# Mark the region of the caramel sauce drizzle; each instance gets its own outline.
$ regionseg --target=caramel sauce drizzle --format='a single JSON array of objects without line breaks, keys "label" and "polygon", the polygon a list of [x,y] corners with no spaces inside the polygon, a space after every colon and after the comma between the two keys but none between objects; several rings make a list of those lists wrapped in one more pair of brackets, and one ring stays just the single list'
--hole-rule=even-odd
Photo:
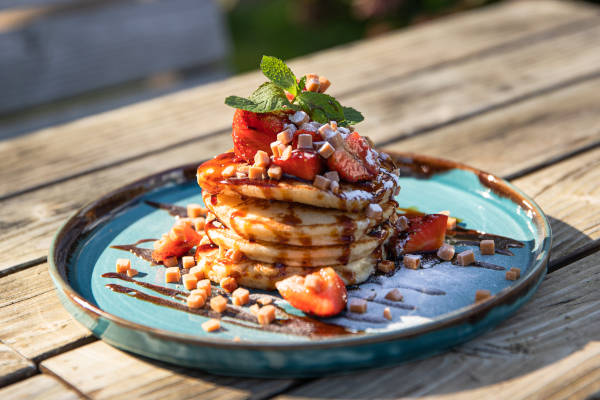
[{"label": "caramel sauce drizzle", "polygon": [[180,217],[184,218],[187,217],[187,209],[188,208],[172,204],[163,203],[147,200],[144,202],[148,205],[158,209],[162,209],[167,211],[171,216]]}]

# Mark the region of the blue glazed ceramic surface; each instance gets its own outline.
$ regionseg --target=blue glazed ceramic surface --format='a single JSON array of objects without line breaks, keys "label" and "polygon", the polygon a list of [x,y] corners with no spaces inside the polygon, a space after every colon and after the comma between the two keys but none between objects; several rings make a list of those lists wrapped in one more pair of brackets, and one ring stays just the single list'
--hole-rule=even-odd
[{"label": "blue glazed ceramic surface", "polygon": [[[146,200],[184,206],[189,203],[202,203],[200,191],[193,177],[193,165],[174,170],[137,182],[109,195],[80,211],[59,232],[51,250],[51,272],[65,307],[98,336],[116,346],[132,352],[178,364],[199,368],[222,374],[252,376],[310,376],[394,363],[438,352],[469,339],[492,327],[515,311],[532,295],[544,275],[550,244],[550,231],[544,215],[534,202],[499,178],[454,163],[417,156],[398,158],[408,171],[401,179],[402,190],[396,200],[401,208],[414,208],[426,213],[448,210],[461,221],[462,227],[509,237],[523,243],[523,248],[509,248],[513,255],[481,256],[477,246],[459,245],[456,252],[471,248],[478,259],[508,269],[514,266],[522,271],[518,281],[506,281],[505,271],[478,267],[459,267],[450,263],[426,264],[419,270],[399,269],[392,277],[380,276],[349,291],[350,296],[375,297],[368,305],[368,318],[352,318],[347,314],[325,321],[360,332],[316,338],[245,327],[222,320],[223,330],[217,333],[205,333],[200,326],[206,317],[158,305],[112,291],[105,286],[114,283],[144,291],[142,287],[116,279],[102,277],[103,273],[114,272],[116,258],[129,258],[140,273],[135,280],[186,291],[181,284],[164,284],[164,267],[151,264],[111,245],[131,244],[143,239],[157,239],[172,226],[174,219],[167,211],[147,205]],[[391,287],[399,287],[405,298],[398,308],[383,299]],[[492,299],[474,305],[475,292],[479,289],[491,290]],[[392,322],[382,317],[384,307],[391,307]],[[289,312],[299,314],[282,300],[276,302]],[[424,167],[437,173],[420,174],[414,166]],[[152,242],[139,245],[150,248]]]}]

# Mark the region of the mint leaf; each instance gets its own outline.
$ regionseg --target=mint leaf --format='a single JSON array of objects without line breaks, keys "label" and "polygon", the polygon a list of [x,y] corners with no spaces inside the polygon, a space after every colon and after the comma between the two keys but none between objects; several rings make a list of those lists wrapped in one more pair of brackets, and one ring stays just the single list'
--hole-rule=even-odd
[{"label": "mint leaf", "polygon": [[323,93],[306,91],[300,93],[296,98],[301,106],[311,117],[315,121],[322,123],[326,123],[332,120],[337,121],[344,121],[344,113],[343,108],[336,99]]},{"label": "mint leaf", "polygon": [[362,114],[358,111],[351,107],[342,107],[343,111],[344,119],[344,121],[342,121],[342,125],[353,125],[358,123],[364,120],[364,118]]},{"label": "mint leaf", "polygon": [[299,91],[303,90],[305,88],[306,84],[306,75],[302,76],[298,83]]},{"label": "mint leaf", "polygon": [[276,85],[296,96],[298,92],[298,88],[296,78],[290,68],[281,60],[277,58],[263,55],[261,62],[260,67],[264,75]]},{"label": "mint leaf", "polygon": [[236,96],[230,96],[225,99],[225,104],[235,108],[241,109],[257,113],[264,113],[282,110],[288,108],[297,109],[297,107],[291,104],[288,100],[283,89],[270,82],[265,82],[257,89],[256,89],[248,99]]}]

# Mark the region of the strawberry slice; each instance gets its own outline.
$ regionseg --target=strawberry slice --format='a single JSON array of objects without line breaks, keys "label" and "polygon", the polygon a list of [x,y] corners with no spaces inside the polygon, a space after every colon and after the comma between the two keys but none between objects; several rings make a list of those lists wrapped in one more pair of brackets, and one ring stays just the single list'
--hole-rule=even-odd
[{"label": "strawberry slice", "polygon": [[427,214],[429,215],[419,216],[409,218],[408,237],[404,245],[403,253],[423,252],[435,251],[444,244],[448,216],[441,214]]},{"label": "strawberry slice", "polygon": [[354,132],[345,139],[344,148],[337,149],[331,157],[327,160],[329,168],[338,172],[341,178],[349,182],[354,182],[373,179],[377,176],[379,169],[376,155],[374,151],[370,146],[365,138],[361,137],[357,132]]},{"label": "strawberry slice", "polygon": [[322,317],[328,317],[336,315],[346,308],[347,296],[347,292],[343,281],[331,267],[326,267],[304,277],[303,276],[295,275],[280,281],[275,284],[277,289],[283,298],[289,302],[292,306],[306,313]]},{"label": "strawberry slice", "polygon": [[310,181],[314,180],[315,176],[323,170],[323,160],[315,150],[302,150],[296,149],[291,152],[291,156],[285,160],[280,157],[275,157],[273,160],[273,164],[280,166],[284,173],[303,179]]},{"label": "strawberry slice", "polygon": [[157,262],[162,262],[166,259],[172,257],[180,257],[187,254],[190,250],[200,242],[201,238],[200,234],[195,231],[189,224],[179,222],[172,227],[168,234],[162,236],[163,238],[153,243],[154,250],[152,253],[152,259]]},{"label": "strawberry slice", "polygon": [[232,127],[232,135],[235,154],[239,157],[243,158],[247,163],[254,163],[254,156],[259,149],[271,154],[270,143],[277,140],[277,134],[284,129],[284,124],[287,120],[283,116],[271,113],[267,113],[261,114],[243,110],[237,109],[234,115]]}]

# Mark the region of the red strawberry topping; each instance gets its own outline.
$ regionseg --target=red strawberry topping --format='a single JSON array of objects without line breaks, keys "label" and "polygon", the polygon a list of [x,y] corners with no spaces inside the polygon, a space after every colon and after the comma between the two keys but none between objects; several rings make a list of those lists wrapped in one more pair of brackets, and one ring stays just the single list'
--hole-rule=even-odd
[{"label": "red strawberry topping", "polygon": [[314,180],[315,176],[323,170],[323,159],[313,150],[300,150],[296,149],[291,152],[291,156],[287,159],[283,159],[280,157],[275,157],[273,160],[273,164],[280,166],[284,173],[298,177],[310,181]]},{"label": "red strawberry topping", "polygon": [[253,163],[255,154],[259,149],[271,154],[270,143],[277,140],[277,134],[283,130],[286,119],[282,116],[271,113],[267,113],[261,114],[243,110],[237,109],[234,115],[232,128],[232,134],[235,154],[249,163]]}]

